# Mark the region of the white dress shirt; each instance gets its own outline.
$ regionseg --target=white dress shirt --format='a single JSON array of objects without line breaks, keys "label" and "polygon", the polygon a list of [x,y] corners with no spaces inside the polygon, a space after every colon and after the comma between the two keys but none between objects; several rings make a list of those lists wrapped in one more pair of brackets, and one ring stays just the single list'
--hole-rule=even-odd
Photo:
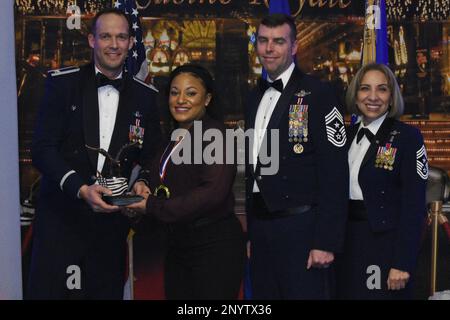
[{"label": "white dress shirt", "polygon": [[[118,108],[119,100],[119,91],[111,85],[107,85],[98,88],[99,119],[99,139],[100,145],[99,147],[107,151],[108,151],[114,129],[117,112]],[[97,171],[101,172],[103,168],[105,160],[104,156],[99,154],[98,158],[97,167]],[[96,75],[99,71],[100,72],[96,66],[95,68]],[[114,79],[118,79],[122,77],[122,72],[120,75]]]},{"label": "white dress shirt", "polygon": [[[254,129],[253,150],[253,165],[255,170],[257,163],[257,158],[261,144],[265,135],[267,126],[270,120],[271,116],[278,101],[282,93],[270,86],[265,92],[260,102],[256,115]],[[293,62],[278,78],[273,80],[267,77],[267,82],[272,82],[281,79],[283,84],[283,88],[285,88],[293,72],[295,67]],[[260,191],[255,181],[253,188],[253,192],[258,192]]]},{"label": "white dress shirt", "polygon": [[[350,200],[363,200],[362,190],[359,184],[358,179],[360,168],[365,155],[369,148],[371,143],[364,134],[358,144],[357,141],[357,135],[355,135],[348,153],[348,157],[350,176]],[[387,116],[387,112],[384,115],[377,119],[373,121],[368,125],[364,127],[363,121],[361,121],[357,132],[362,128],[366,128],[370,130],[374,135],[376,135],[381,125]]]}]

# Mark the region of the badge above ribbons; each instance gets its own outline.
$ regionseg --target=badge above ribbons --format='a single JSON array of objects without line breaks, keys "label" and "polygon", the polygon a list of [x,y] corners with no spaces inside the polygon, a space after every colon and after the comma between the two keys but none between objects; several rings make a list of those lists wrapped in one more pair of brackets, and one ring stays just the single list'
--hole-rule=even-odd
[{"label": "badge above ribbons", "polygon": [[416,153],[416,162],[417,172],[420,177],[424,180],[428,180],[428,163],[426,150],[424,145],[422,145],[422,146]]},{"label": "badge above ribbons", "polygon": [[326,128],[328,141],[337,147],[343,147],[346,142],[346,135],[344,123],[343,118],[341,114],[335,106],[325,117]]}]

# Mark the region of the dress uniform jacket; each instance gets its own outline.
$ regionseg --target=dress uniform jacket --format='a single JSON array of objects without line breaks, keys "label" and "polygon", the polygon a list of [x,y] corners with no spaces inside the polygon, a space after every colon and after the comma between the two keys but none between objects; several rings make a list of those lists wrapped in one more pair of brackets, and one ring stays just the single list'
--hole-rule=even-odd
[{"label": "dress uniform jacket", "polygon": [[[34,165],[42,174],[41,194],[34,227],[34,243],[30,276],[30,298],[62,298],[66,289],[66,268],[70,265],[79,265],[83,272],[94,271],[99,278],[105,277],[104,281],[108,282],[107,276],[116,279],[109,282],[116,284],[107,294],[108,289],[103,291],[95,284],[96,280],[83,273],[82,288],[86,297],[120,298],[125,264],[125,245],[128,226],[128,220],[118,213],[109,214],[93,212],[86,202],[77,198],[77,193],[83,184],[92,185],[95,181],[98,153],[87,149],[86,145],[99,148],[99,119],[98,94],[95,79],[94,65],[90,64],[79,68],[67,68],[49,72],[44,99],[39,112],[33,140],[32,156]],[[124,72],[124,85],[120,95],[115,124],[108,152],[115,157],[122,146],[130,142],[133,130],[138,128],[143,136],[143,147],[126,149],[121,157],[122,176],[128,177],[134,165],[148,160],[156,153],[157,143],[160,137],[159,118],[155,103],[156,90]],[[101,173],[106,177],[109,172],[109,162],[106,160]],[[68,174],[67,178],[61,186],[62,178]],[[102,260],[91,264],[87,261]]]},{"label": "dress uniform jacket", "polygon": [[[358,181],[361,188],[367,213],[367,217],[372,233],[379,234],[392,231],[395,235],[392,247],[391,267],[412,273],[415,267],[419,248],[419,242],[426,212],[426,185],[428,174],[428,163],[422,135],[418,129],[391,118],[386,118],[383,122],[363,159],[359,172]],[[376,166],[381,153],[389,150],[395,154],[393,165]],[[359,123],[350,127],[348,144],[350,146],[357,132]]]},{"label": "dress uniform jacket", "polygon": [[[346,134],[339,104],[334,91],[327,85],[295,68],[277,103],[267,126],[267,133],[272,129],[279,129],[279,141],[273,141],[267,140],[268,150],[272,150],[271,144],[278,143],[279,149],[279,171],[273,175],[262,175],[260,169],[264,166],[258,163],[255,171],[252,164],[246,164],[246,184],[247,204],[251,203],[253,194],[252,190],[255,179],[269,211],[274,213],[304,205],[311,205],[315,207],[316,217],[314,237],[312,248],[335,252],[341,249],[346,216],[348,193],[348,175],[347,154],[344,146],[346,141]],[[308,133],[307,142],[300,142],[304,150],[300,153],[295,153],[294,148],[296,141],[289,142],[289,124],[290,110],[296,105],[307,106],[307,127]],[[246,114],[246,129],[253,129],[258,106],[264,93],[259,88],[255,88],[250,97]],[[248,206],[249,218],[251,224],[251,210]]]},{"label": "dress uniform jacket", "polygon": [[[246,202],[249,236],[251,244],[250,272],[253,299],[327,299],[331,297],[330,269],[306,268],[309,254],[312,249],[337,252],[342,249],[348,199],[348,174],[347,155],[345,147],[346,135],[343,120],[334,90],[324,83],[295,69],[278,100],[267,126],[266,137],[268,153],[279,161],[278,172],[272,175],[264,175],[262,170],[264,167],[259,158],[255,170],[253,164],[246,164]],[[257,88],[251,94],[246,112],[246,128],[253,130],[258,107],[264,93]],[[270,139],[272,129],[278,129],[278,139]],[[259,196],[252,193],[255,180],[260,191]],[[296,134],[301,141],[294,141]],[[274,154],[278,146],[279,154]],[[303,131],[303,137],[298,133]],[[264,143],[260,149],[260,156]],[[264,212],[265,217],[259,215]]]}]

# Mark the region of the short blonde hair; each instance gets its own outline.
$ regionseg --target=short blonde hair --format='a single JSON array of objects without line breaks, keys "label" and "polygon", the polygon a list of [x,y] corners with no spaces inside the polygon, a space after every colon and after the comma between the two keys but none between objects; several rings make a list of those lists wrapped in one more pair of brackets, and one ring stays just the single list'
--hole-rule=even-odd
[{"label": "short blonde hair", "polygon": [[387,117],[392,118],[399,118],[403,114],[404,110],[404,101],[398,84],[395,76],[388,66],[382,64],[374,63],[370,63],[360,68],[352,80],[347,90],[345,99],[347,107],[350,113],[354,114],[361,115],[361,113],[357,106],[356,101],[357,94],[363,78],[366,73],[373,70],[379,71],[384,74],[386,78],[388,83],[388,87],[391,93],[390,106],[389,111]]}]

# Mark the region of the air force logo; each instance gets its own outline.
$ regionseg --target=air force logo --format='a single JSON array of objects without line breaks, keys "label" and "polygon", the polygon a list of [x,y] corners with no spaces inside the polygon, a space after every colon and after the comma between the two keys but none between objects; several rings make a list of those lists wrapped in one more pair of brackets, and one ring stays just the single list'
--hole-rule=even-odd
[{"label": "air force logo", "polygon": [[424,145],[422,145],[422,146],[416,153],[416,160],[417,172],[420,177],[425,180],[427,180],[428,176],[428,163],[426,150]]},{"label": "air force logo", "polygon": [[343,118],[339,111],[334,107],[331,112],[326,115],[325,118],[327,137],[328,141],[332,143],[335,147],[343,147],[346,142],[346,135]]}]

